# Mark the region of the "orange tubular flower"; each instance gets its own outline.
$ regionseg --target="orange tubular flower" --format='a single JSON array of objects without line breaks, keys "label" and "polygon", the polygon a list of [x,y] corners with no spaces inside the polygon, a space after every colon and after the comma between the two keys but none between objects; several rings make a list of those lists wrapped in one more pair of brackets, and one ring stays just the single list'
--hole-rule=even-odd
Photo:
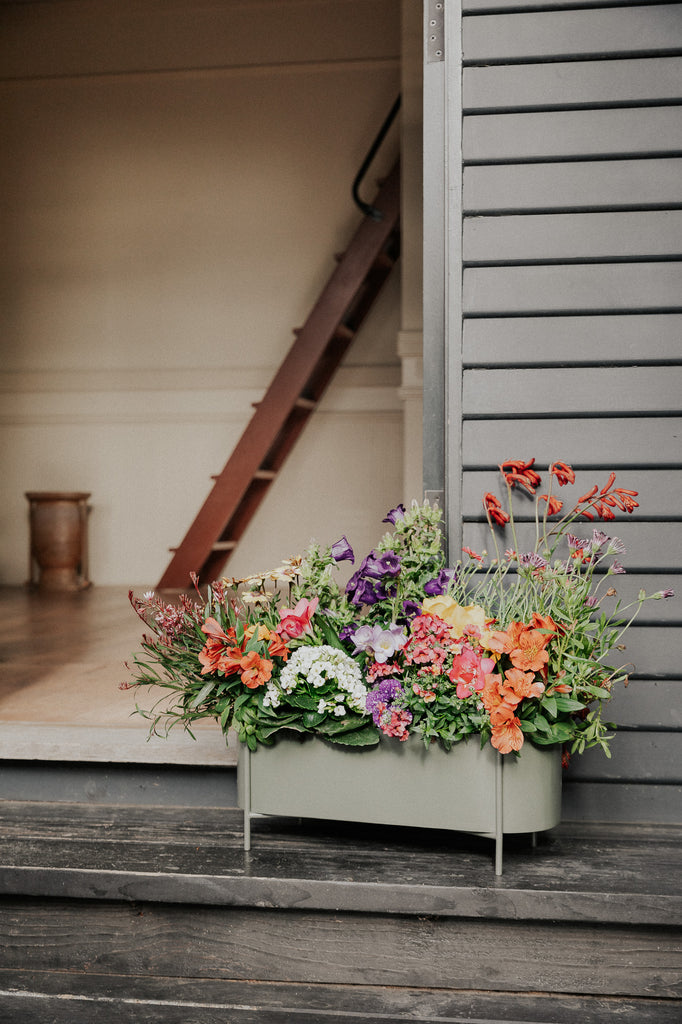
[{"label": "orange tubular flower", "polygon": [[560,486],[563,486],[567,484],[573,484],[575,481],[575,473],[572,468],[572,467],[564,462],[558,461],[552,464],[549,470],[550,474],[555,476]]},{"label": "orange tubular flower", "polygon": [[483,501],[484,508],[489,519],[501,526],[503,526],[510,521],[510,517],[508,513],[504,511],[498,498],[488,491],[484,496]]},{"label": "orange tubular flower", "polygon": [[563,502],[556,497],[545,494],[539,496],[539,500],[542,500],[548,502],[548,515],[556,515],[563,509]]},{"label": "orange tubular flower", "polygon": [[527,461],[519,460],[508,460],[498,465],[500,470],[509,484],[512,486],[518,485],[524,487],[531,495],[535,495],[535,490],[541,480],[540,475],[532,468],[535,462],[534,458]]}]

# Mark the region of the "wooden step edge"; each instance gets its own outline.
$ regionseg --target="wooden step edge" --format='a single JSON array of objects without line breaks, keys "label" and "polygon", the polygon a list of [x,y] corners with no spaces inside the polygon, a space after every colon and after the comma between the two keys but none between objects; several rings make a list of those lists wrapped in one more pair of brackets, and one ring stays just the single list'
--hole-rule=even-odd
[{"label": "wooden step edge", "polygon": [[256,480],[269,481],[274,480],[277,474],[274,470],[263,469],[259,469],[254,472],[253,479]]},{"label": "wooden step edge", "polygon": [[303,410],[312,410],[316,408],[317,404],[316,400],[300,397],[295,400],[294,407]]},{"label": "wooden step edge", "polygon": [[233,540],[226,541],[218,541],[214,542],[211,546],[211,551],[230,551],[234,549],[237,545],[237,541]]}]

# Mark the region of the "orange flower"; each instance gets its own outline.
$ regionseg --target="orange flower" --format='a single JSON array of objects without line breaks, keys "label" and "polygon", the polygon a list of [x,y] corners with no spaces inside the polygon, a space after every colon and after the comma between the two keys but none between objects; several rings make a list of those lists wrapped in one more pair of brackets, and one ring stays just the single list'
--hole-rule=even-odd
[{"label": "orange flower", "polygon": [[285,661],[288,659],[289,651],[286,642],[279,635],[272,633],[270,635],[270,639],[268,647],[268,653],[275,658],[275,656],[282,657]]},{"label": "orange flower", "polygon": [[492,721],[495,716],[503,705],[508,706],[504,704],[504,698],[501,691],[502,683],[502,677],[498,674],[491,674],[486,677],[486,681],[480,696],[483,703]]},{"label": "orange flower", "polygon": [[243,652],[239,647],[235,646],[236,636],[232,627],[225,633],[215,618],[207,618],[201,628],[207,638],[206,644],[197,657],[203,666],[201,671],[202,675],[212,672],[228,675],[238,670],[239,660],[242,656]]},{"label": "orange flower", "polygon": [[[524,672],[516,668],[505,670],[505,683],[503,689],[503,693],[507,702],[511,704],[516,704],[522,699],[528,697],[539,697],[544,691],[544,684],[540,681],[536,681],[534,672]],[[509,699],[512,694],[515,699]]]},{"label": "orange flower", "polygon": [[[531,620],[533,628],[540,630],[546,630],[550,633],[554,634],[558,633],[559,628],[552,618],[549,616],[543,616],[538,613],[534,612]],[[551,636],[547,635],[547,641],[551,640]]]},{"label": "orange flower", "polygon": [[543,670],[549,661],[549,656],[545,648],[549,638],[538,631],[533,629],[526,629],[519,637],[517,646],[510,654],[510,659],[514,667],[521,670],[534,672]]},{"label": "orange flower", "polygon": [[528,628],[524,623],[518,622],[512,622],[506,631],[494,631],[488,635],[487,644],[488,649],[498,654],[510,654],[514,649],[518,647],[518,641],[521,634]]},{"label": "orange flower", "polygon": [[500,753],[505,754],[520,750],[524,741],[523,733],[520,727],[520,721],[511,708],[507,708],[503,718],[492,729],[491,743]]},{"label": "orange flower", "polygon": [[243,684],[252,690],[263,684],[271,678],[273,665],[272,661],[263,658],[255,651],[251,651],[242,657],[239,664],[241,670],[241,677]]}]

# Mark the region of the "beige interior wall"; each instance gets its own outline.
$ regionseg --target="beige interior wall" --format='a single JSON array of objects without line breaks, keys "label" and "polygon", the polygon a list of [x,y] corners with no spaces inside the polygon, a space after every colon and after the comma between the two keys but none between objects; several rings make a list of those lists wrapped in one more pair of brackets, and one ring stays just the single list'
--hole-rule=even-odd
[{"label": "beige interior wall", "polygon": [[[0,6],[0,122],[1,316],[0,409],[0,584],[19,584],[27,578],[27,490],[90,490],[90,575],[95,584],[153,585],[196,512],[284,354],[360,216],[348,198],[354,174],[400,87],[400,0],[271,0],[194,2],[85,0]],[[403,497],[403,439],[396,340],[400,327],[400,280],[393,276],[318,411],[229,566],[237,574],[270,565],[299,550],[313,536],[329,542],[345,531],[361,548],[375,541],[384,511]]]}]

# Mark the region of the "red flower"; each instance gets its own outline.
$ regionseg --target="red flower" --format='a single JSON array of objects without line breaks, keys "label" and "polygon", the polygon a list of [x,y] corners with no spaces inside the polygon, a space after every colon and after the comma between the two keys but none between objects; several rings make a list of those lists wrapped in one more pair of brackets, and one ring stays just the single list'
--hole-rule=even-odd
[{"label": "red flower", "polygon": [[558,482],[561,487],[569,483],[572,484],[575,482],[575,473],[572,468],[564,462],[558,461],[552,464],[549,470],[550,474],[556,476]]},{"label": "red flower", "polygon": [[548,515],[555,515],[559,513],[563,507],[563,502],[556,497],[545,494],[539,496],[539,500],[543,500],[548,502]]},{"label": "red flower", "polygon": [[512,486],[518,485],[524,487],[530,494],[535,495],[535,490],[541,480],[540,475],[532,468],[535,462],[534,458],[527,461],[519,460],[507,460],[499,465],[500,470],[509,484]]},{"label": "red flower", "polygon": [[495,522],[501,526],[503,526],[510,521],[510,517],[508,513],[504,511],[498,498],[489,492],[484,495],[483,502],[484,508],[489,519]]}]

